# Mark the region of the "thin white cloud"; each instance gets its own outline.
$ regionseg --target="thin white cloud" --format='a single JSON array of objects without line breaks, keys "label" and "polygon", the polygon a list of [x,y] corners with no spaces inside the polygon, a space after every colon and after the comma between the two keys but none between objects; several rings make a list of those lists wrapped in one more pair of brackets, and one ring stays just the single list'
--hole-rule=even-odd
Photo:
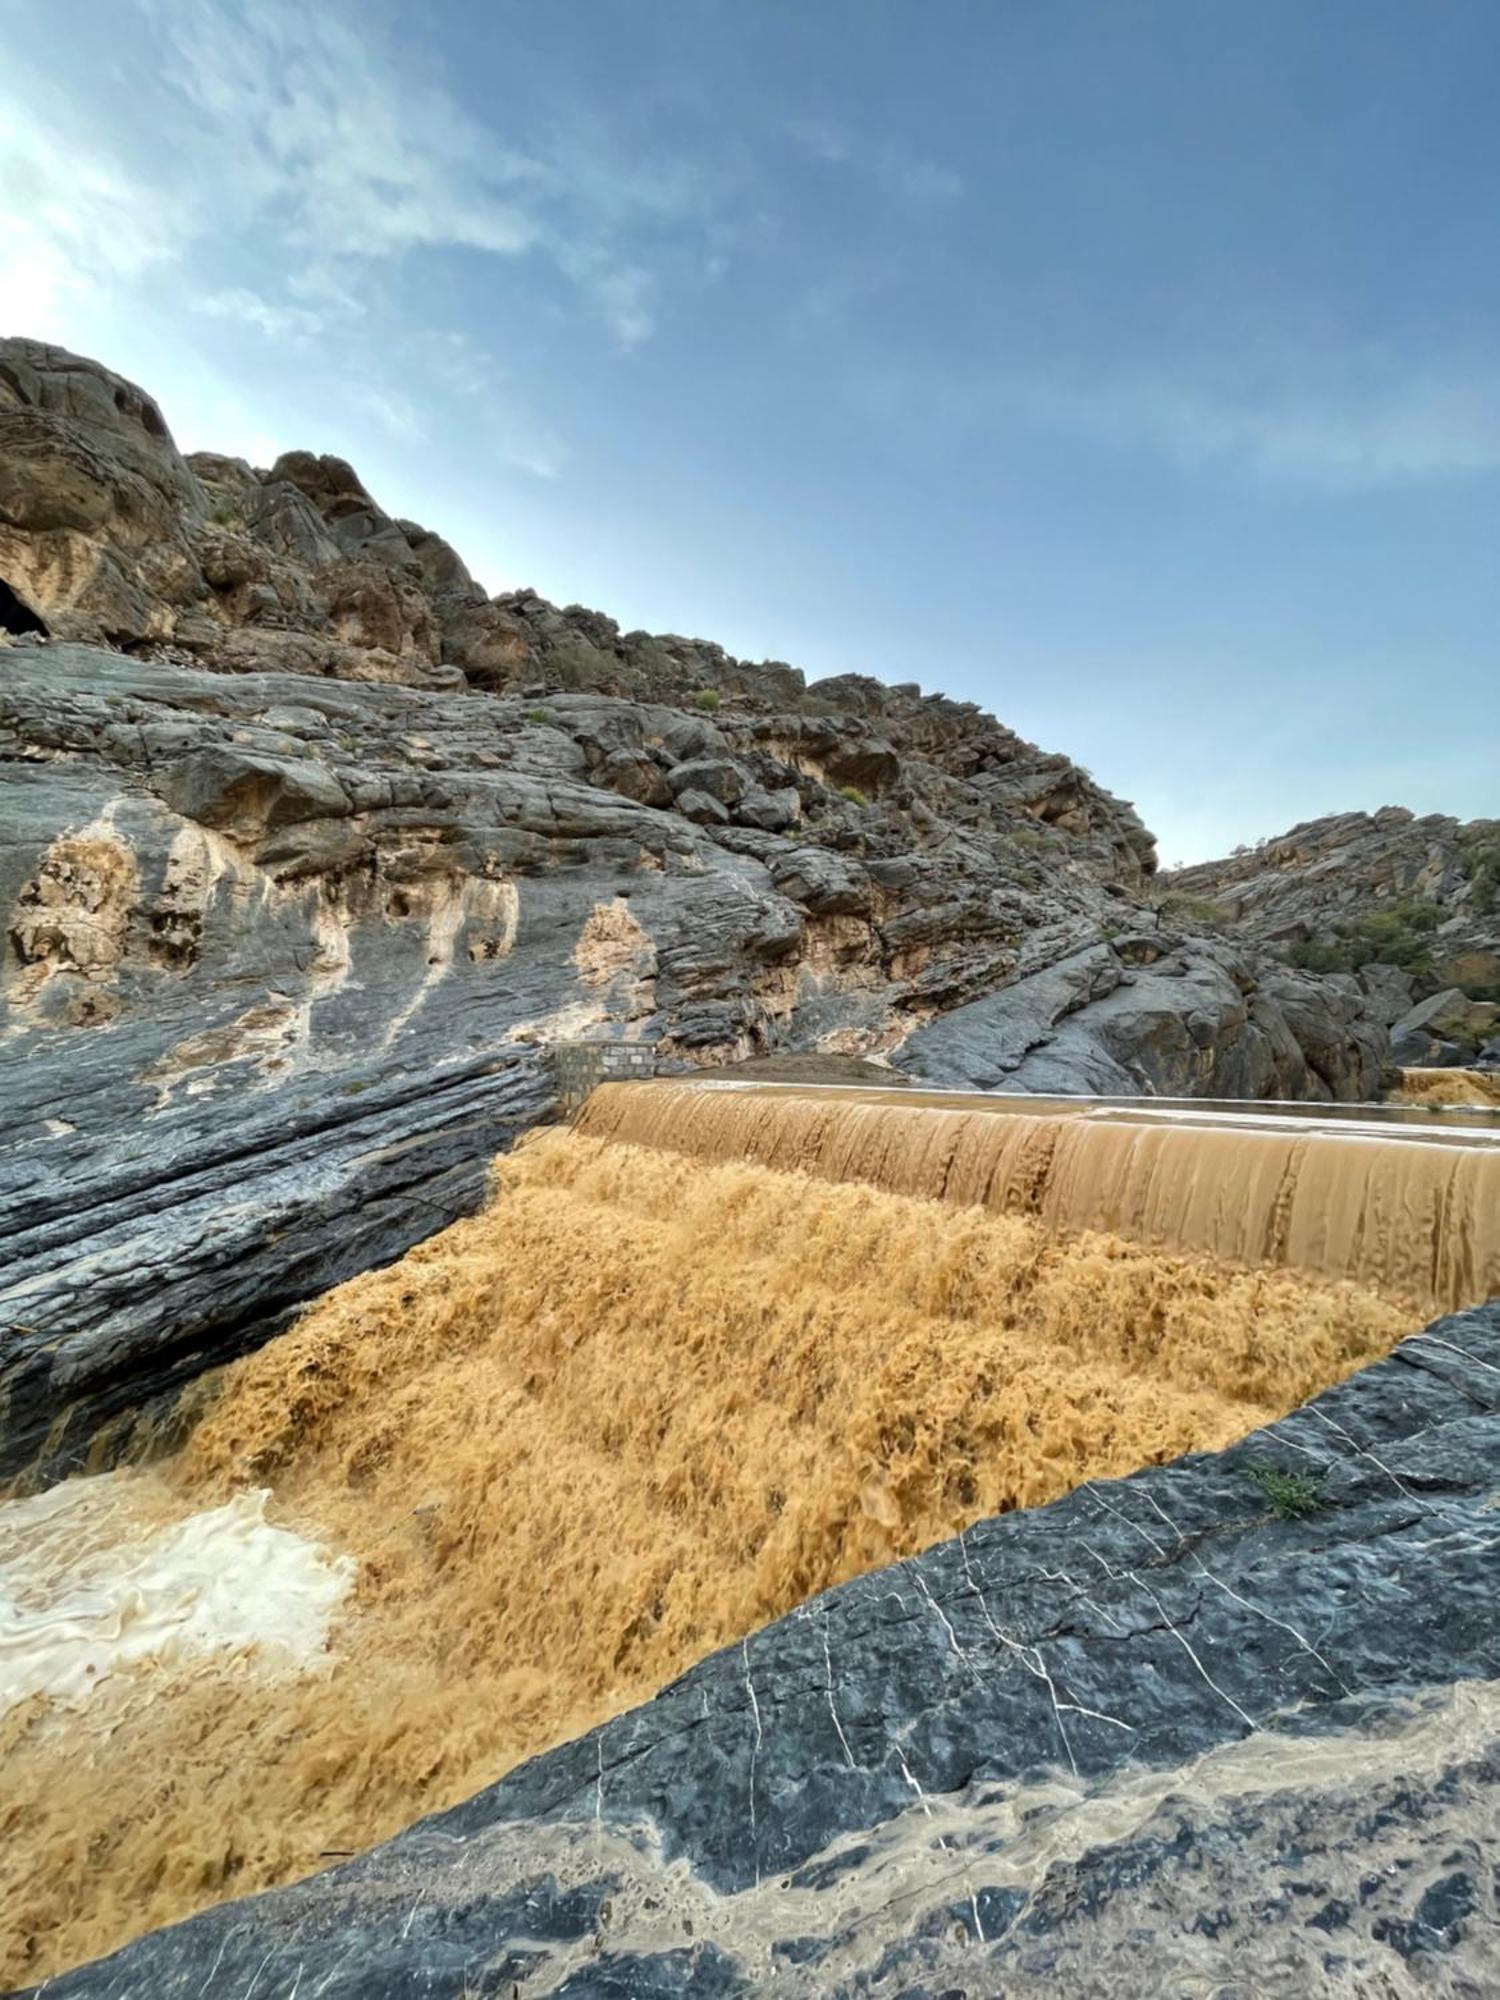
[{"label": "thin white cloud", "polygon": [[1416,362],[1384,350],[1325,338],[1309,352],[1235,345],[1228,335],[1210,360],[1189,348],[1148,365],[1125,361],[1105,350],[1093,359],[1018,360],[998,353],[990,365],[912,368],[880,361],[850,376],[853,391],[870,415],[920,454],[965,447],[978,432],[1014,436],[1025,431],[1073,437],[1114,450],[1146,451],[1191,473],[1211,472],[1338,493],[1500,472],[1500,366],[1483,366],[1469,358],[1428,356]]},{"label": "thin white cloud", "polygon": [[1340,489],[1365,488],[1500,470],[1500,371],[1478,369],[1464,363],[1402,365],[1393,359],[1346,352],[1314,367],[1292,360],[1283,367],[1181,364],[1176,370],[1100,370],[1094,381],[1027,371],[999,384],[999,402],[1024,421],[1129,446],[1146,445],[1190,468],[1235,463],[1262,477]]},{"label": "thin white cloud", "polygon": [[[659,314],[653,252],[664,229],[686,224],[706,240],[734,193],[733,176],[697,161],[623,151],[599,121],[554,120],[533,149],[507,145],[383,32],[382,17],[347,0],[123,0],[141,21],[136,50],[150,57],[149,103],[100,70],[80,72],[69,95],[52,91],[13,48],[0,81],[0,292],[33,330],[60,334],[79,298],[127,289],[149,269],[192,273],[195,310],[282,339],[315,334],[368,310],[371,291],[411,253],[460,250],[511,261],[532,257],[552,266],[622,349],[650,339]],[[237,274],[255,256],[253,283]]]},{"label": "thin white cloud", "polygon": [[868,179],[881,193],[912,206],[935,206],[954,200],[964,191],[961,176],[941,163],[922,156],[897,139],[871,140],[834,121],[817,116],[793,119],[785,129],[796,145],[822,164],[849,168]]},{"label": "thin white cloud", "polygon": [[920,207],[935,207],[955,200],[963,193],[963,181],[957,173],[939,163],[912,154],[896,144],[889,144],[880,149],[873,170],[878,185],[908,205]]},{"label": "thin white cloud", "polygon": [[831,164],[841,164],[849,160],[854,150],[854,141],[846,129],[830,120],[811,117],[792,121],[788,128],[791,137],[816,158]]},{"label": "thin white cloud", "polygon": [[130,284],[173,256],[182,225],[180,205],[145,186],[80,131],[68,131],[64,140],[45,92],[15,92],[6,94],[0,118],[0,295],[17,331],[26,330],[45,338],[61,338],[73,311],[103,286]]},{"label": "thin white cloud", "polygon": [[273,303],[247,287],[230,287],[194,300],[194,309],[205,316],[238,321],[273,337],[284,338],[313,338],[324,332],[329,324],[326,314],[301,305]]}]

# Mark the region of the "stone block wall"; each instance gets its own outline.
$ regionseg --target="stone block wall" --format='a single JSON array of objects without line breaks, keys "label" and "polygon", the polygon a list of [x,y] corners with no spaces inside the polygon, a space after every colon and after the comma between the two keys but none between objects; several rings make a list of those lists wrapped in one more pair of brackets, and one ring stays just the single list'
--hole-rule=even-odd
[{"label": "stone block wall", "polygon": [[656,1074],[657,1056],[654,1046],[640,1043],[608,1042],[553,1043],[551,1053],[559,1104],[566,1115],[578,1109],[596,1085],[602,1082],[650,1078]]}]

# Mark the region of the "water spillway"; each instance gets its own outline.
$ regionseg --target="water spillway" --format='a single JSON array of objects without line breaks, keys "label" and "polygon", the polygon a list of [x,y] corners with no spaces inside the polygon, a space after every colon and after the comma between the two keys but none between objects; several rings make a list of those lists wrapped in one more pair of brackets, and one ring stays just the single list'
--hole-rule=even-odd
[{"label": "water spillway", "polygon": [[1083,1484],[1232,1443],[1390,1350],[1440,1292],[1461,1297],[1494,1274],[1495,1135],[1484,1127],[1281,1112],[648,1082],[600,1088],[574,1127],[535,1132],[498,1164],[487,1208],[312,1303],[292,1329],[224,1370],[177,1455],[0,1510],[0,1608],[13,1607],[14,1645],[0,1648],[0,1749],[7,1771],[7,1841],[0,1844],[0,1983],[39,1978],[205,1905],[306,1875],[474,1792],[524,1760],[647,1698],[703,1658],[840,1582]]},{"label": "water spillway", "polygon": [[1139,1243],[1206,1254],[1239,1265],[1288,1268],[1326,1279],[1355,1280],[1429,1311],[1480,1303],[1500,1291],[1500,1115],[1471,1109],[1437,1116],[1425,1107],[1253,1106],[1165,1100],[1012,1097],[902,1090],[659,1081],[601,1086],[583,1107],[578,1128],[591,1137],[661,1148],[712,1161],[746,1160],[835,1182],[862,1181],[900,1194],[1034,1217],[1050,1229],[1108,1231]]}]

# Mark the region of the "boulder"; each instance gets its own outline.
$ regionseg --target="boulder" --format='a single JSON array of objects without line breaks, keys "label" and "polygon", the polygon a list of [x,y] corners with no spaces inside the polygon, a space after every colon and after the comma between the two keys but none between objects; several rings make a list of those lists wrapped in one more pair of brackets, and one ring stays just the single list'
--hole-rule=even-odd
[{"label": "boulder", "polygon": [[1410,974],[1397,967],[1378,963],[1363,965],[1358,974],[1359,987],[1366,999],[1366,1011],[1388,1029],[1406,1014],[1414,1003],[1414,983]]},{"label": "boulder", "polygon": [[738,822],[773,832],[784,832],[797,823],[801,816],[801,798],[795,788],[784,788],[772,793],[752,785],[734,805],[733,816]]},{"label": "boulder", "polygon": [[727,807],[732,807],[741,799],[746,789],[746,775],[741,767],[729,758],[701,757],[678,763],[667,774],[670,788],[677,797],[690,792],[705,793]]},{"label": "boulder", "polygon": [[1428,997],[1401,1017],[1392,1028],[1392,1059],[1404,1067],[1460,1067],[1472,1061],[1500,1024],[1500,1004],[1472,1000],[1459,988],[1449,988]]}]

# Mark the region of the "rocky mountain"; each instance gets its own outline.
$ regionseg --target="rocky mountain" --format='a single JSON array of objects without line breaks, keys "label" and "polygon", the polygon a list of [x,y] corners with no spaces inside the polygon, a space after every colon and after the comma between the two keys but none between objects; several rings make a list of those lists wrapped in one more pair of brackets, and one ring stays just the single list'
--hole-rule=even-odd
[{"label": "rocky mountain", "polygon": [[6,1156],[0,1168],[5,1345],[0,1470],[72,1464],[103,1425],[148,1420],[153,1396],[280,1325],[295,1305],[473,1207],[491,1157],[557,1102],[549,1049],[581,1038],[629,1040],[671,1065],[803,1051],[876,1056],[941,1081],[999,1087],[1354,1099],[1371,1095],[1386,1057],[1388,1018],[1355,981],[1292,967],[1155,892],[1153,843],[1136,814],[1063,756],[1042,753],[972,705],[852,676],[811,685],[782,663],[746,664],[701,641],[621,631],[605,616],[519,592],[488,598],[438,535],[383,513],[347,464],[294,451],[265,472],[210,453],[183,458],[152,398],[96,364],[32,341],[0,341],[0,878]]},{"label": "rocky mountain", "polygon": [[1348,813],[1306,823],[1226,859],[1176,871],[1161,880],[1166,901],[1184,917],[1219,926],[1237,941],[1274,953],[1292,967],[1351,978],[1392,1030],[1394,1060],[1416,1065],[1500,1061],[1500,818],[1468,822],[1389,807],[1372,814]]}]

